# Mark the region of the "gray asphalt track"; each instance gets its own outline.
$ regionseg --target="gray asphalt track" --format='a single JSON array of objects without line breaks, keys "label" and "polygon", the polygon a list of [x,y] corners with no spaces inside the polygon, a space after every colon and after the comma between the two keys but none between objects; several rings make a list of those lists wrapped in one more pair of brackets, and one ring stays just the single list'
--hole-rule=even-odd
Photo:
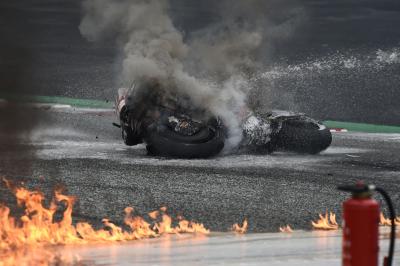
[{"label": "gray asphalt track", "polygon": [[[253,232],[275,232],[281,225],[290,224],[296,229],[310,229],[310,220],[318,218],[318,213],[333,210],[340,216],[340,203],[347,195],[336,191],[337,184],[352,183],[359,179],[382,186],[392,194],[398,212],[400,209],[400,157],[400,135],[355,133],[334,133],[332,147],[319,155],[303,155],[284,153],[275,153],[271,155],[237,154],[226,155],[206,160],[184,160],[148,157],[144,146],[128,147],[122,143],[119,129],[111,126],[115,119],[112,111],[63,108],[53,109],[42,112],[42,121],[31,134],[30,140],[11,148],[0,149],[0,173],[14,180],[24,180],[28,187],[39,187],[49,195],[54,187],[64,184],[68,193],[78,197],[74,214],[76,220],[87,220],[97,225],[105,216],[118,223],[122,222],[124,208],[133,205],[140,215],[166,205],[173,215],[181,214],[188,219],[200,221],[213,231],[228,231],[233,223],[240,222],[246,217],[249,221],[249,230]],[[5,188],[0,188],[0,199],[10,205],[16,206],[12,196]]]}]

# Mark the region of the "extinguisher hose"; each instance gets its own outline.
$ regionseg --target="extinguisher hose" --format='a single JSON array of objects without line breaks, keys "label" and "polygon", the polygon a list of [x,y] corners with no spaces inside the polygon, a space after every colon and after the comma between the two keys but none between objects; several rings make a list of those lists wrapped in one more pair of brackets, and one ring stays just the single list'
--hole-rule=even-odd
[{"label": "extinguisher hose", "polygon": [[391,266],[393,262],[394,251],[395,245],[395,238],[396,226],[395,222],[396,216],[394,207],[391,199],[387,192],[383,189],[378,187],[375,187],[375,191],[379,192],[383,197],[388,207],[390,215],[391,225],[390,239],[389,252],[387,258],[385,258],[386,264],[385,262],[385,266]]}]

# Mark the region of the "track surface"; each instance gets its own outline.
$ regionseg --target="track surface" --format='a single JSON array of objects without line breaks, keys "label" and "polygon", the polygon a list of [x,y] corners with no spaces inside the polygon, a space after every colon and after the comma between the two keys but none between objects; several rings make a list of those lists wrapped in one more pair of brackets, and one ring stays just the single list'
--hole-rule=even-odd
[{"label": "track surface", "polygon": [[[56,247],[48,250],[62,258],[77,258],[85,265],[182,265],[247,265],[296,266],[302,265],[313,266],[336,266],[341,265],[341,231],[316,231],[310,232],[296,231],[290,234],[272,233],[237,235],[230,233],[215,233],[208,236],[196,235],[169,235],[156,239],[147,239],[125,243],[116,243],[104,245],[64,246],[61,249]],[[380,253],[378,265],[382,265],[382,257],[387,254],[388,240],[382,237],[380,241]],[[399,265],[400,248],[396,247],[394,265]],[[31,250],[31,254],[42,254],[43,250]]]},{"label": "track surface", "polygon": [[[167,206],[172,214],[182,214],[188,219],[200,221],[213,231],[228,231],[233,223],[242,221],[245,217],[249,219],[249,230],[253,232],[275,232],[281,225],[290,224],[297,229],[310,229],[310,221],[317,218],[318,213],[331,210],[340,215],[340,202],[348,196],[335,190],[336,185],[354,182],[361,178],[370,183],[374,183],[387,189],[392,195],[398,211],[400,211],[400,134],[335,133],[332,147],[319,155],[303,155],[283,153],[275,153],[271,155],[237,154],[221,156],[206,160],[181,160],[149,157],[144,146],[128,147],[123,145],[119,129],[111,126],[115,119],[112,111],[89,109],[53,108],[42,112],[47,119],[36,127],[28,141],[11,149],[5,148],[0,150],[0,172],[10,178],[24,180],[29,187],[41,187],[44,192],[50,194],[52,189],[59,184],[65,185],[69,193],[78,197],[74,214],[76,220],[88,220],[95,224],[107,216],[117,223],[123,220],[123,209],[128,206],[134,206],[138,212],[143,214],[162,206]],[[10,204],[15,204],[12,195],[6,190],[0,187],[0,199]]]}]

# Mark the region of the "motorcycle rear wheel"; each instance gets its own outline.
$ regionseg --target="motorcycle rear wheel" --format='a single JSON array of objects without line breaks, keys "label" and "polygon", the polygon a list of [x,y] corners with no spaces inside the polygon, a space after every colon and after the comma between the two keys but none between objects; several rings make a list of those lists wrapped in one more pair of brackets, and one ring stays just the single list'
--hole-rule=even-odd
[{"label": "motorcycle rear wheel", "polygon": [[225,137],[221,128],[206,127],[197,133],[191,136],[186,136],[178,133],[166,126],[158,124],[151,124],[146,131],[147,133],[145,138],[146,148],[150,155],[180,158],[208,158],[216,155],[223,149]]},{"label": "motorcycle rear wheel", "polygon": [[322,125],[301,121],[285,121],[282,125],[282,127],[278,134],[276,138],[276,145],[278,149],[288,151],[292,151],[300,153],[315,154],[319,153],[329,147],[332,141],[332,135],[329,129]]}]

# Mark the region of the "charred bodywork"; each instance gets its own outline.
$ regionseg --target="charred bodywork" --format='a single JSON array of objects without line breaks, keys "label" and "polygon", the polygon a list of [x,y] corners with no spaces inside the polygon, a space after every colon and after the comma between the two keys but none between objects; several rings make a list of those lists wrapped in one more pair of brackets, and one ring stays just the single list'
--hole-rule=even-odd
[{"label": "charred bodywork", "polygon": [[[178,96],[170,91],[161,90],[161,88],[157,88],[158,84],[152,84],[150,92],[143,94],[140,89],[132,90],[120,90],[116,106],[124,143],[130,146],[145,142],[148,152],[152,155],[186,158],[200,158],[209,157],[217,154],[223,149],[225,140],[229,133],[225,127],[222,120],[205,110],[191,106],[189,100]],[[258,113],[250,112],[242,121],[243,139],[236,149],[246,149],[254,152],[269,153],[278,150],[292,151],[296,152],[314,154],[326,149],[331,144],[332,138],[330,130],[317,121],[303,114],[280,111],[275,111],[267,113]]]},{"label": "charred bodywork", "polygon": [[189,100],[182,97],[178,97],[175,93],[158,88],[157,84],[145,85],[151,88],[150,93],[142,93],[142,88],[135,88],[137,93],[127,90],[120,90],[117,102],[117,112],[121,127],[122,133],[122,137],[126,145],[132,146],[144,142],[149,153],[153,155],[188,158],[200,158],[209,157],[217,154],[224,148],[225,133],[224,128],[220,120],[205,110],[191,106]]},{"label": "charred bodywork", "polygon": [[243,140],[240,147],[248,148],[260,152],[272,152],[278,150],[290,151],[302,153],[316,154],[324,150],[329,147],[332,141],[332,137],[329,129],[321,123],[301,113],[295,113],[284,111],[280,111],[276,110],[271,112],[262,114],[256,113],[249,115],[243,124]]}]

